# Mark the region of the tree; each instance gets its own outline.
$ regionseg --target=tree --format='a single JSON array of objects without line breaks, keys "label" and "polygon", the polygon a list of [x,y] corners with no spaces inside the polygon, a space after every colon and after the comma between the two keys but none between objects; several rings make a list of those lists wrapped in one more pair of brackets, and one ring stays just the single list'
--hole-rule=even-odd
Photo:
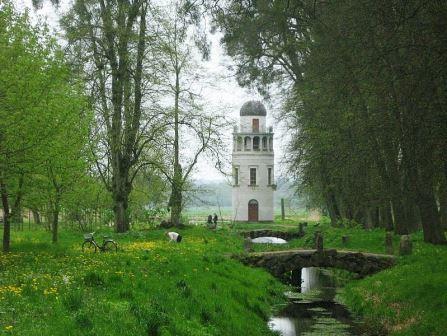
[{"label": "tree", "polygon": [[235,56],[240,83],[246,85],[254,82],[265,92],[271,83],[291,83],[280,92],[284,95],[286,117],[293,135],[288,156],[290,168],[296,172],[302,187],[327,209],[335,226],[344,219],[360,221],[367,227],[376,226],[393,227],[397,234],[407,234],[422,225],[425,241],[433,243],[445,243],[437,203],[444,204],[443,184],[445,172],[441,153],[445,153],[446,126],[445,92],[439,79],[445,78],[446,48],[442,41],[442,28],[447,12],[446,4],[438,2],[432,3],[416,0],[407,2],[393,1],[376,2],[347,0],[334,2],[312,1],[293,2],[279,0],[250,2],[231,1],[215,14],[215,22],[224,32],[223,41],[230,55]]},{"label": "tree", "polygon": [[153,60],[148,58],[148,44],[153,37],[149,33],[147,25],[149,18],[149,2],[144,0],[124,1],[95,1],[77,0],[67,15],[63,18],[62,23],[65,28],[72,54],[72,58],[84,75],[95,112],[97,125],[92,135],[93,145],[93,152],[96,156],[96,167],[105,185],[112,195],[116,229],[119,233],[129,230],[129,213],[128,204],[133,181],[138,172],[146,163],[140,161],[141,155],[162,129],[161,115],[157,113],[153,107],[156,101],[152,89],[154,78],[151,66]]},{"label": "tree", "polygon": [[169,205],[171,212],[171,222],[175,225],[180,225],[181,213],[184,205],[183,192],[187,189],[188,181],[200,157],[207,154],[219,164],[222,145],[221,135],[227,124],[224,118],[209,109],[204,110],[201,95],[197,93],[200,89],[199,83],[204,81],[203,70],[198,64],[197,59],[200,50],[194,46],[194,39],[186,13],[189,3],[188,1],[173,1],[168,7],[170,12],[166,11],[159,20],[160,24],[156,51],[161,71],[160,77],[163,91],[172,102],[167,104],[165,116],[168,120],[167,124],[173,126],[173,131],[168,126],[165,139],[165,151],[161,161],[157,165],[169,182],[171,187],[171,194],[169,200]]},{"label": "tree", "polygon": [[[68,68],[64,62],[60,48],[50,36],[45,28],[39,29],[30,25],[27,13],[20,15],[8,1],[1,5],[0,18],[0,80],[0,187],[4,216],[3,251],[9,252],[11,215],[20,211],[26,188],[32,176],[38,173],[46,160],[50,161],[55,158],[50,155],[57,145],[61,151],[67,150],[63,137],[65,121],[76,114],[80,115],[79,104],[82,100],[82,95],[68,82],[70,75]],[[9,211],[12,204],[13,212]]]},{"label": "tree", "polygon": [[[76,86],[73,85],[71,92],[68,88],[61,85],[58,92],[53,92],[53,99],[56,95],[61,94],[59,101],[64,108],[59,115],[56,125],[57,129],[41,159],[43,161],[41,175],[45,180],[46,188],[40,191],[46,196],[47,202],[50,209],[51,217],[52,240],[55,244],[58,239],[58,227],[60,211],[66,194],[75,188],[75,184],[84,178],[87,174],[87,151],[88,131],[91,119],[86,111],[86,105],[80,90],[76,90]],[[66,78],[66,83],[70,82],[70,78]]]}]

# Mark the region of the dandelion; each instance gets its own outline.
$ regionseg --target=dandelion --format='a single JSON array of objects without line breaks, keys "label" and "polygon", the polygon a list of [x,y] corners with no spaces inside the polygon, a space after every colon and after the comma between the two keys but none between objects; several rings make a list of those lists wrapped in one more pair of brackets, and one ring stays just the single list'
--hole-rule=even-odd
[{"label": "dandelion", "polygon": [[46,295],[54,294],[55,296],[57,293],[57,288],[55,287],[51,287],[49,288],[44,290],[43,294]]}]

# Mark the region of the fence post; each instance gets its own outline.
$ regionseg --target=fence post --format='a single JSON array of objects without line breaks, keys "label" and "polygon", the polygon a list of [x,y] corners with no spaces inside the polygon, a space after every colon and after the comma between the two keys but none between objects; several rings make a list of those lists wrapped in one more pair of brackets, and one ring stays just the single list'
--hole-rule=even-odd
[{"label": "fence post", "polygon": [[284,198],[281,198],[281,216],[282,220],[285,220],[285,209],[284,202]]}]

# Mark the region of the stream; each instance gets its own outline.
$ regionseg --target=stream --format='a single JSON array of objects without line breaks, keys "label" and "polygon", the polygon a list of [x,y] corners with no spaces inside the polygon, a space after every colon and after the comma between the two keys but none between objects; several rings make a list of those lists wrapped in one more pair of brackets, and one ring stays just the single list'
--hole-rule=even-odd
[{"label": "stream", "polygon": [[291,277],[295,279],[293,286],[296,289],[285,294],[289,299],[289,303],[283,307],[273,316],[269,319],[269,328],[278,332],[281,336],[312,335],[335,335],[339,336],[350,335],[361,335],[360,328],[360,322],[354,321],[346,307],[334,301],[337,289],[337,285],[335,279],[330,270],[311,267],[301,269],[301,277],[298,273]]}]

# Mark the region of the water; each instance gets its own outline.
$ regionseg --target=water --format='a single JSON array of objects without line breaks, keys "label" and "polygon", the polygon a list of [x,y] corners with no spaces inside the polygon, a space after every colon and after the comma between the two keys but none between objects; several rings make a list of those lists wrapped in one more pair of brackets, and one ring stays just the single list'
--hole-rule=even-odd
[{"label": "water", "polygon": [[317,268],[302,268],[300,277],[297,273],[291,276],[298,280],[297,291],[286,293],[290,299],[290,303],[284,307],[274,316],[269,320],[269,326],[271,330],[278,331],[281,336],[295,336],[300,335],[304,336],[317,335],[362,335],[359,331],[359,323],[354,321],[351,317],[348,310],[343,306],[333,301],[336,294],[336,285],[334,277],[327,271]]},{"label": "water", "polygon": [[283,244],[287,243],[287,241],[281,238],[273,237],[259,237],[257,238],[252,239],[253,244],[254,243],[260,243],[277,244]]}]

